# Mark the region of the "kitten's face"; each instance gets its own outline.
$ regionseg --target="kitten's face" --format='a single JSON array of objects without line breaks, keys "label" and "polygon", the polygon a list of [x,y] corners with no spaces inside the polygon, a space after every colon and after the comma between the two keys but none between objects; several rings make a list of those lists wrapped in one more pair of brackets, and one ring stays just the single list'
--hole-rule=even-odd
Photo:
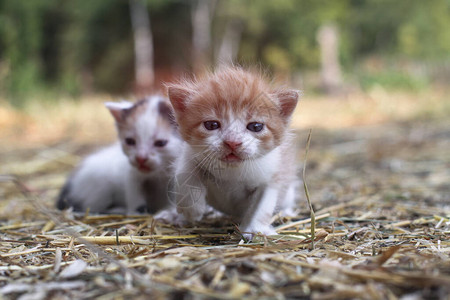
[{"label": "kitten's face", "polygon": [[[228,102],[215,97],[207,99],[201,98],[194,98],[189,109],[186,111],[180,124],[185,140],[199,152],[203,152],[204,156],[210,156],[225,163],[238,163],[244,160],[254,159],[267,153],[275,147],[279,145],[281,137],[283,133],[283,125],[279,119],[270,116],[276,112],[274,105],[267,106],[266,100],[262,100],[254,99],[256,103],[235,107]],[[203,104],[216,104],[209,109],[203,108]],[[262,102],[263,106],[257,106]]]},{"label": "kitten's face", "polygon": [[255,159],[266,154],[279,145],[287,129],[289,118],[297,102],[297,93],[293,91],[274,92],[270,91],[267,85],[259,77],[239,69],[232,69],[212,76],[188,87],[178,86],[169,87],[169,96],[175,108],[175,112],[180,132],[184,140],[189,143],[198,154],[197,161],[219,161],[231,165],[238,165],[243,161]]},{"label": "kitten's face", "polygon": [[118,131],[119,138],[124,152],[133,166],[143,173],[159,172],[166,171],[168,165],[175,155],[179,145],[179,139],[174,133],[174,128],[169,119],[170,109],[167,103],[162,99],[154,97],[141,101],[129,107],[121,107],[118,112],[113,112],[111,107],[108,107],[115,118]]}]

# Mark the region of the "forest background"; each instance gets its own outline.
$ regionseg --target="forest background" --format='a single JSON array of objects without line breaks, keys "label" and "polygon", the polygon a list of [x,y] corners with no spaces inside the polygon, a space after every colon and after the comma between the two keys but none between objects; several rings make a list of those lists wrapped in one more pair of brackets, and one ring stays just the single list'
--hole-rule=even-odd
[{"label": "forest background", "polygon": [[221,64],[233,62],[247,66],[257,66],[281,83],[302,90],[304,94],[303,115],[299,118],[294,117],[294,126],[301,128],[319,126],[341,127],[399,119],[444,115],[450,111],[447,93],[450,76],[450,0],[419,1],[361,0],[326,1],[290,0],[273,1],[235,0],[141,0],[86,0],[58,1],[38,0],[22,1],[0,0],[0,137],[13,147],[25,142],[50,143],[67,137],[104,143],[114,138],[111,120],[101,103],[122,98],[134,100],[152,92],[164,91],[163,83],[214,68]]},{"label": "forest background", "polygon": [[[206,0],[192,1],[170,0],[129,1],[121,0],[88,0],[58,1],[38,0],[22,1],[0,0],[0,96],[14,107],[24,107],[28,101],[56,101],[63,96],[76,99],[86,94],[103,93],[118,95],[129,95],[137,89],[135,44],[137,31],[146,27],[151,39],[149,63],[155,75],[150,84],[172,79],[182,74],[199,70],[203,66],[211,67],[229,59],[245,65],[259,65],[273,73],[290,80],[296,86],[308,92],[321,92],[320,70],[321,62],[320,30],[328,26],[335,30],[338,38],[338,57],[342,75],[342,87],[366,91],[377,85],[387,89],[394,88],[417,90],[429,88],[435,84],[447,85],[450,79],[450,0],[417,1],[359,0],[325,1],[285,0],[278,1],[226,0]],[[144,14],[144,23],[139,19],[142,13],[132,14],[133,4]]]}]

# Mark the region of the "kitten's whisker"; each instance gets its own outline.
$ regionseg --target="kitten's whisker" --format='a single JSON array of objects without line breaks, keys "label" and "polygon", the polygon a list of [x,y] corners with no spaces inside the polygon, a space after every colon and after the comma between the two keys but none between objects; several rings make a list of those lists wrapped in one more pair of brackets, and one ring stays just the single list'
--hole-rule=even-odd
[{"label": "kitten's whisker", "polygon": [[[190,162],[194,161],[194,167],[189,173],[183,174],[187,177],[182,179],[185,181],[180,184],[183,185],[187,182],[193,177],[197,175],[199,170],[203,169],[202,168],[201,166],[205,163],[209,156],[211,156],[214,152],[208,149],[204,150],[206,151],[199,152],[195,154],[193,158],[188,161]],[[202,155],[206,155],[199,161],[196,161],[196,159]]]},{"label": "kitten's whisker", "polygon": [[201,161],[198,162],[198,166],[202,166],[201,167],[205,164],[206,164],[207,160],[215,153],[209,149],[206,150],[202,153],[203,157],[201,160]]},{"label": "kitten's whisker", "polygon": [[[196,172],[199,170],[203,170],[208,161],[214,154],[213,150],[207,149],[205,151],[201,152],[199,156],[202,155],[204,155],[200,161],[195,161],[196,164],[195,163],[194,169],[189,173],[191,174]],[[195,158],[193,159],[195,160]]]},{"label": "kitten's whisker", "polygon": [[[209,174],[213,177],[214,181],[218,187],[218,184],[219,186],[217,178],[213,172],[216,166],[220,164],[213,156],[210,160],[208,167]],[[219,179],[221,178],[221,174],[218,174]],[[220,168],[219,169],[220,171]]]},{"label": "kitten's whisker", "polygon": [[188,160],[190,161],[189,162],[195,161],[194,162],[198,163],[197,159],[200,157],[203,157],[200,160],[200,161],[203,160],[204,157],[201,156],[209,155],[209,152],[213,152],[211,150],[207,149],[206,150],[197,152],[198,153],[193,154],[192,158]]}]

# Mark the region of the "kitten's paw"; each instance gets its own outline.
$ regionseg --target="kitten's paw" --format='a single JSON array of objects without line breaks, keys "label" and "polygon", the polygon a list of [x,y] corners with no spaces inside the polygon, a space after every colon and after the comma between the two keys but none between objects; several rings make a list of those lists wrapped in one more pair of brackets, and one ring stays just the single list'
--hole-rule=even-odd
[{"label": "kitten's paw", "polygon": [[298,215],[297,211],[295,210],[297,209],[289,208],[284,208],[286,209],[282,209],[279,213],[280,216],[283,217],[294,217]]},{"label": "kitten's paw", "polygon": [[126,215],[127,213],[127,212],[126,208],[122,207],[120,207],[116,206],[116,207],[111,208],[106,211],[107,214],[111,214]]},{"label": "kitten's paw", "polygon": [[136,210],[138,213],[143,214],[148,213],[148,208],[146,204],[139,206]]},{"label": "kitten's paw", "polygon": [[133,209],[127,209],[126,211],[126,215],[143,215],[148,214],[147,208],[146,204],[144,207],[144,205]]},{"label": "kitten's paw", "polygon": [[254,235],[259,234],[266,235],[264,236],[276,235],[277,233],[274,228],[270,225],[264,225],[254,226],[251,225],[241,228],[241,232],[244,238],[250,241],[253,237]]},{"label": "kitten's paw", "polygon": [[158,221],[169,224],[179,225],[183,222],[184,218],[184,217],[177,212],[175,208],[169,208],[161,211],[154,215],[153,218]]},{"label": "kitten's paw", "polygon": [[204,210],[203,209],[189,208],[182,208],[178,207],[177,210],[178,213],[183,215],[184,216],[186,221],[190,223],[193,223],[199,221],[203,218],[204,212]]},{"label": "kitten's paw", "polygon": [[212,207],[209,206],[206,210],[205,215],[205,217],[212,219],[220,218],[225,216],[225,214],[217,210]]}]

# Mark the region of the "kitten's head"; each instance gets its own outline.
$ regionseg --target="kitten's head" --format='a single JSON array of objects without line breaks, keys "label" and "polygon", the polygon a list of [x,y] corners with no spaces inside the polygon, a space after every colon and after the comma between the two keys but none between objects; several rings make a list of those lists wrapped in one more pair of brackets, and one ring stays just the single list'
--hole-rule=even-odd
[{"label": "kitten's head", "polygon": [[164,171],[175,156],[180,142],[175,130],[175,126],[173,122],[172,109],[169,102],[165,98],[158,96],[153,96],[134,103],[123,101],[118,103],[110,102],[104,103],[115,119],[119,138],[124,152],[133,166],[143,173],[148,173],[156,171]]},{"label": "kitten's head", "polygon": [[294,90],[273,89],[260,74],[247,71],[237,67],[227,67],[196,81],[189,81],[168,85],[168,94],[175,111],[175,115],[182,138],[204,157],[208,157],[230,164],[237,164],[245,160],[251,160],[263,156],[280,145],[288,128],[291,116],[297,104],[298,92]]}]

